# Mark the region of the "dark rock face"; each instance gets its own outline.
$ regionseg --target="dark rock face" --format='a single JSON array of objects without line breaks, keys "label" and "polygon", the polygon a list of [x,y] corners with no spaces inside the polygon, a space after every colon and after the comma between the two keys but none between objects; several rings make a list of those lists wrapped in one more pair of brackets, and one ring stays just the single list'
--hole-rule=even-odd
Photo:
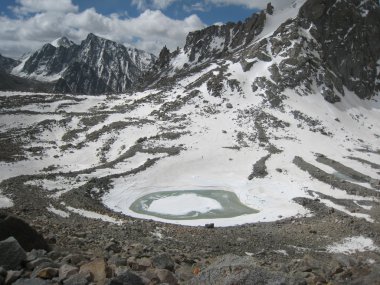
[{"label": "dark rock face", "polygon": [[198,62],[205,60],[216,59],[229,55],[231,50],[248,45],[263,29],[266,18],[265,12],[254,14],[243,22],[233,23],[227,23],[226,25],[218,26],[211,26],[199,31],[191,32],[187,37],[184,50],[188,55],[191,62],[197,61]]},{"label": "dark rock face", "polygon": [[20,219],[16,217],[10,216],[0,215],[0,241],[9,237],[13,237],[17,240],[24,250],[29,251],[33,249],[40,249],[49,250],[49,246],[42,236],[34,229],[27,224],[27,223]]},{"label": "dark rock face", "polygon": [[20,62],[11,58],[9,58],[5,57],[0,54],[0,71],[10,72],[13,68],[19,64]]},{"label": "dark rock face", "polygon": [[10,74],[4,71],[0,70],[0,90],[5,91],[14,91],[37,92],[44,92],[48,93],[53,91],[53,85],[52,83],[44,82],[37,81],[24,78]]},{"label": "dark rock face", "polygon": [[0,242],[0,266],[2,266],[8,269],[17,269],[20,265],[22,261],[26,259],[26,253],[14,237],[10,237],[6,239],[1,241]]},{"label": "dark rock face", "polygon": [[310,32],[313,36],[321,45],[323,64],[330,69],[347,88],[353,91],[361,98],[371,98],[375,92],[380,90],[380,76],[377,71],[380,57],[380,9],[378,1],[371,0],[367,1],[353,0],[347,1],[336,1],[308,0],[300,10],[299,17],[307,20],[308,24],[314,24]]},{"label": "dark rock face", "polygon": [[130,49],[122,45],[109,40],[98,37],[93,34],[89,34],[87,38],[79,45],[77,45],[64,38],[60,39],[55,43],[57,46],[50,44],[45,45],[31,56],[25,63],[21,70],[20,75],[46,81],[55,82],[54,91],[61,92],[91,94],[96,94],[113,92],[117,93],[124,92],[132,87],[137,80],[156,58],[152,55],[136,49]]},{"label": "dark rock face", "polygon": [[169,49],[165,46],[164,47],[160,52],[159,57],[156,63],[159,67],[160,68],[162,68],[168,65],[170,60],[170,53]]}]

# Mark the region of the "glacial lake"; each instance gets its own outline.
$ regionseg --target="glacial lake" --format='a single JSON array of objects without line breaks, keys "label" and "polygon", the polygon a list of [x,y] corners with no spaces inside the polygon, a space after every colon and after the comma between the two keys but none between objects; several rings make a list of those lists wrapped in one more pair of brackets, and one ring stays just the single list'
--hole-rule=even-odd
[{"label": "glacial lake", "polygon": [[258,211],[242,204],[236,194],[232,192],[221,190],[187,190],[183,191],[165,191],[148,194],[136,200],[130,207],[131,210],[137,213],[156,217],[171,220],[184,220],[207,219],[230,218],[236,217],[244,215],[257,213]]}]

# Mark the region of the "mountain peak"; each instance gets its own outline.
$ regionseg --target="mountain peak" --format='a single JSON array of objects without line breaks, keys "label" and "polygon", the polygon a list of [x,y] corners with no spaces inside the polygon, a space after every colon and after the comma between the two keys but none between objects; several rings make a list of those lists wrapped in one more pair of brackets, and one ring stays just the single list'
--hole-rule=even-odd
[{"label": "mountain peak", "polygon": [[74,42],[69,40],[69,39],[65,37],[62,37],[58,38],[51,42],[50,44],[57,48],[62,46],[63,47],[69,48],[70,47],[75,44]]},{"label": "mountain peak", "polygon": [[98,41],[102,42],[106,41],[110,41],[110,40],[96,35],[93,33],[89,33],[84,41],[87,42]]}]

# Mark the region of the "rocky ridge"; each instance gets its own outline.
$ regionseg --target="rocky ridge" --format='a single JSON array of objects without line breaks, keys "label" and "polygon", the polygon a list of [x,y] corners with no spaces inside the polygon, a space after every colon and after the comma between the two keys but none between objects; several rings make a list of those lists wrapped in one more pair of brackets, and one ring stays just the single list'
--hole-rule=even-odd
[{"label": "rocky ridge", "polygon": [[89,34],[79,46],[66,38],[60,38],[52,43],[46,44],[39,50],[27,58],[19,65],[13,69],[12,73],[15,75],[47,82],[53,82],[53,91],[67,93],[95,94],[110,93],[119,93],[124,92],[132,88],[137,79],[141,77],[143,73],[152,63],[156,58],[152,55],[136,49],[128,48],[120,44],[99,37],[93,34]]},{"label": "rocky ridge", "polygon": [[[165,82],[171,83],[170,78],[182,78],[198,71],[206,68],[216,61],[225,62],[240,62],[244,72],[266,69],[270,72],[271,81],[259,77],[253,87],[253,91],[264,92],[267,98],[280,97],[286,88],[294,89],[301,95],[311,94],[317,89],[326,100],[332,103],[339,102],[345,94],[344,88],[354,92],[361,98],[371,98],[377,95],[380,89],[379,76],[380,41],[379,36],[380,25],[378,20],[380,13],[380,6],[375,0],[365,1],[350,1],[328,2],[318,0],[314,1],[294,1],[299,5],[304,3],[294,19],[286,19],[271,36],[261,34],[266,26],[269,18],[274,22],[276,16],[272,16],[276,8],[269,4],[267,9],[239,23],[230,23],[220,26],[213,26],[188,34],[184,48],[170,53],[160,60],[160,68],[155,69],[160,71],[152,76],[160,86]],[[228,80],[224,75],[219,81]]]}]

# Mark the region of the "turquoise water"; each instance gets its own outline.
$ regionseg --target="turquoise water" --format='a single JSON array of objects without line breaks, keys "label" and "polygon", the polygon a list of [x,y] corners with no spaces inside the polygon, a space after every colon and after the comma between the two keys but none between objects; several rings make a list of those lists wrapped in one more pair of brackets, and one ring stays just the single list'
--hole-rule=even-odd
[{"label": "turquoise water", "polygon": [[183,220],[206,219],[231,218],[244,215],[257,213],[258,211],[242,204],[236,194],[228,191],[220,190],[188,190],[184,191],[169,191],[157,192],[146,195],[133,202],[129,209],[137,213],[156,217],[171,220]]}]

